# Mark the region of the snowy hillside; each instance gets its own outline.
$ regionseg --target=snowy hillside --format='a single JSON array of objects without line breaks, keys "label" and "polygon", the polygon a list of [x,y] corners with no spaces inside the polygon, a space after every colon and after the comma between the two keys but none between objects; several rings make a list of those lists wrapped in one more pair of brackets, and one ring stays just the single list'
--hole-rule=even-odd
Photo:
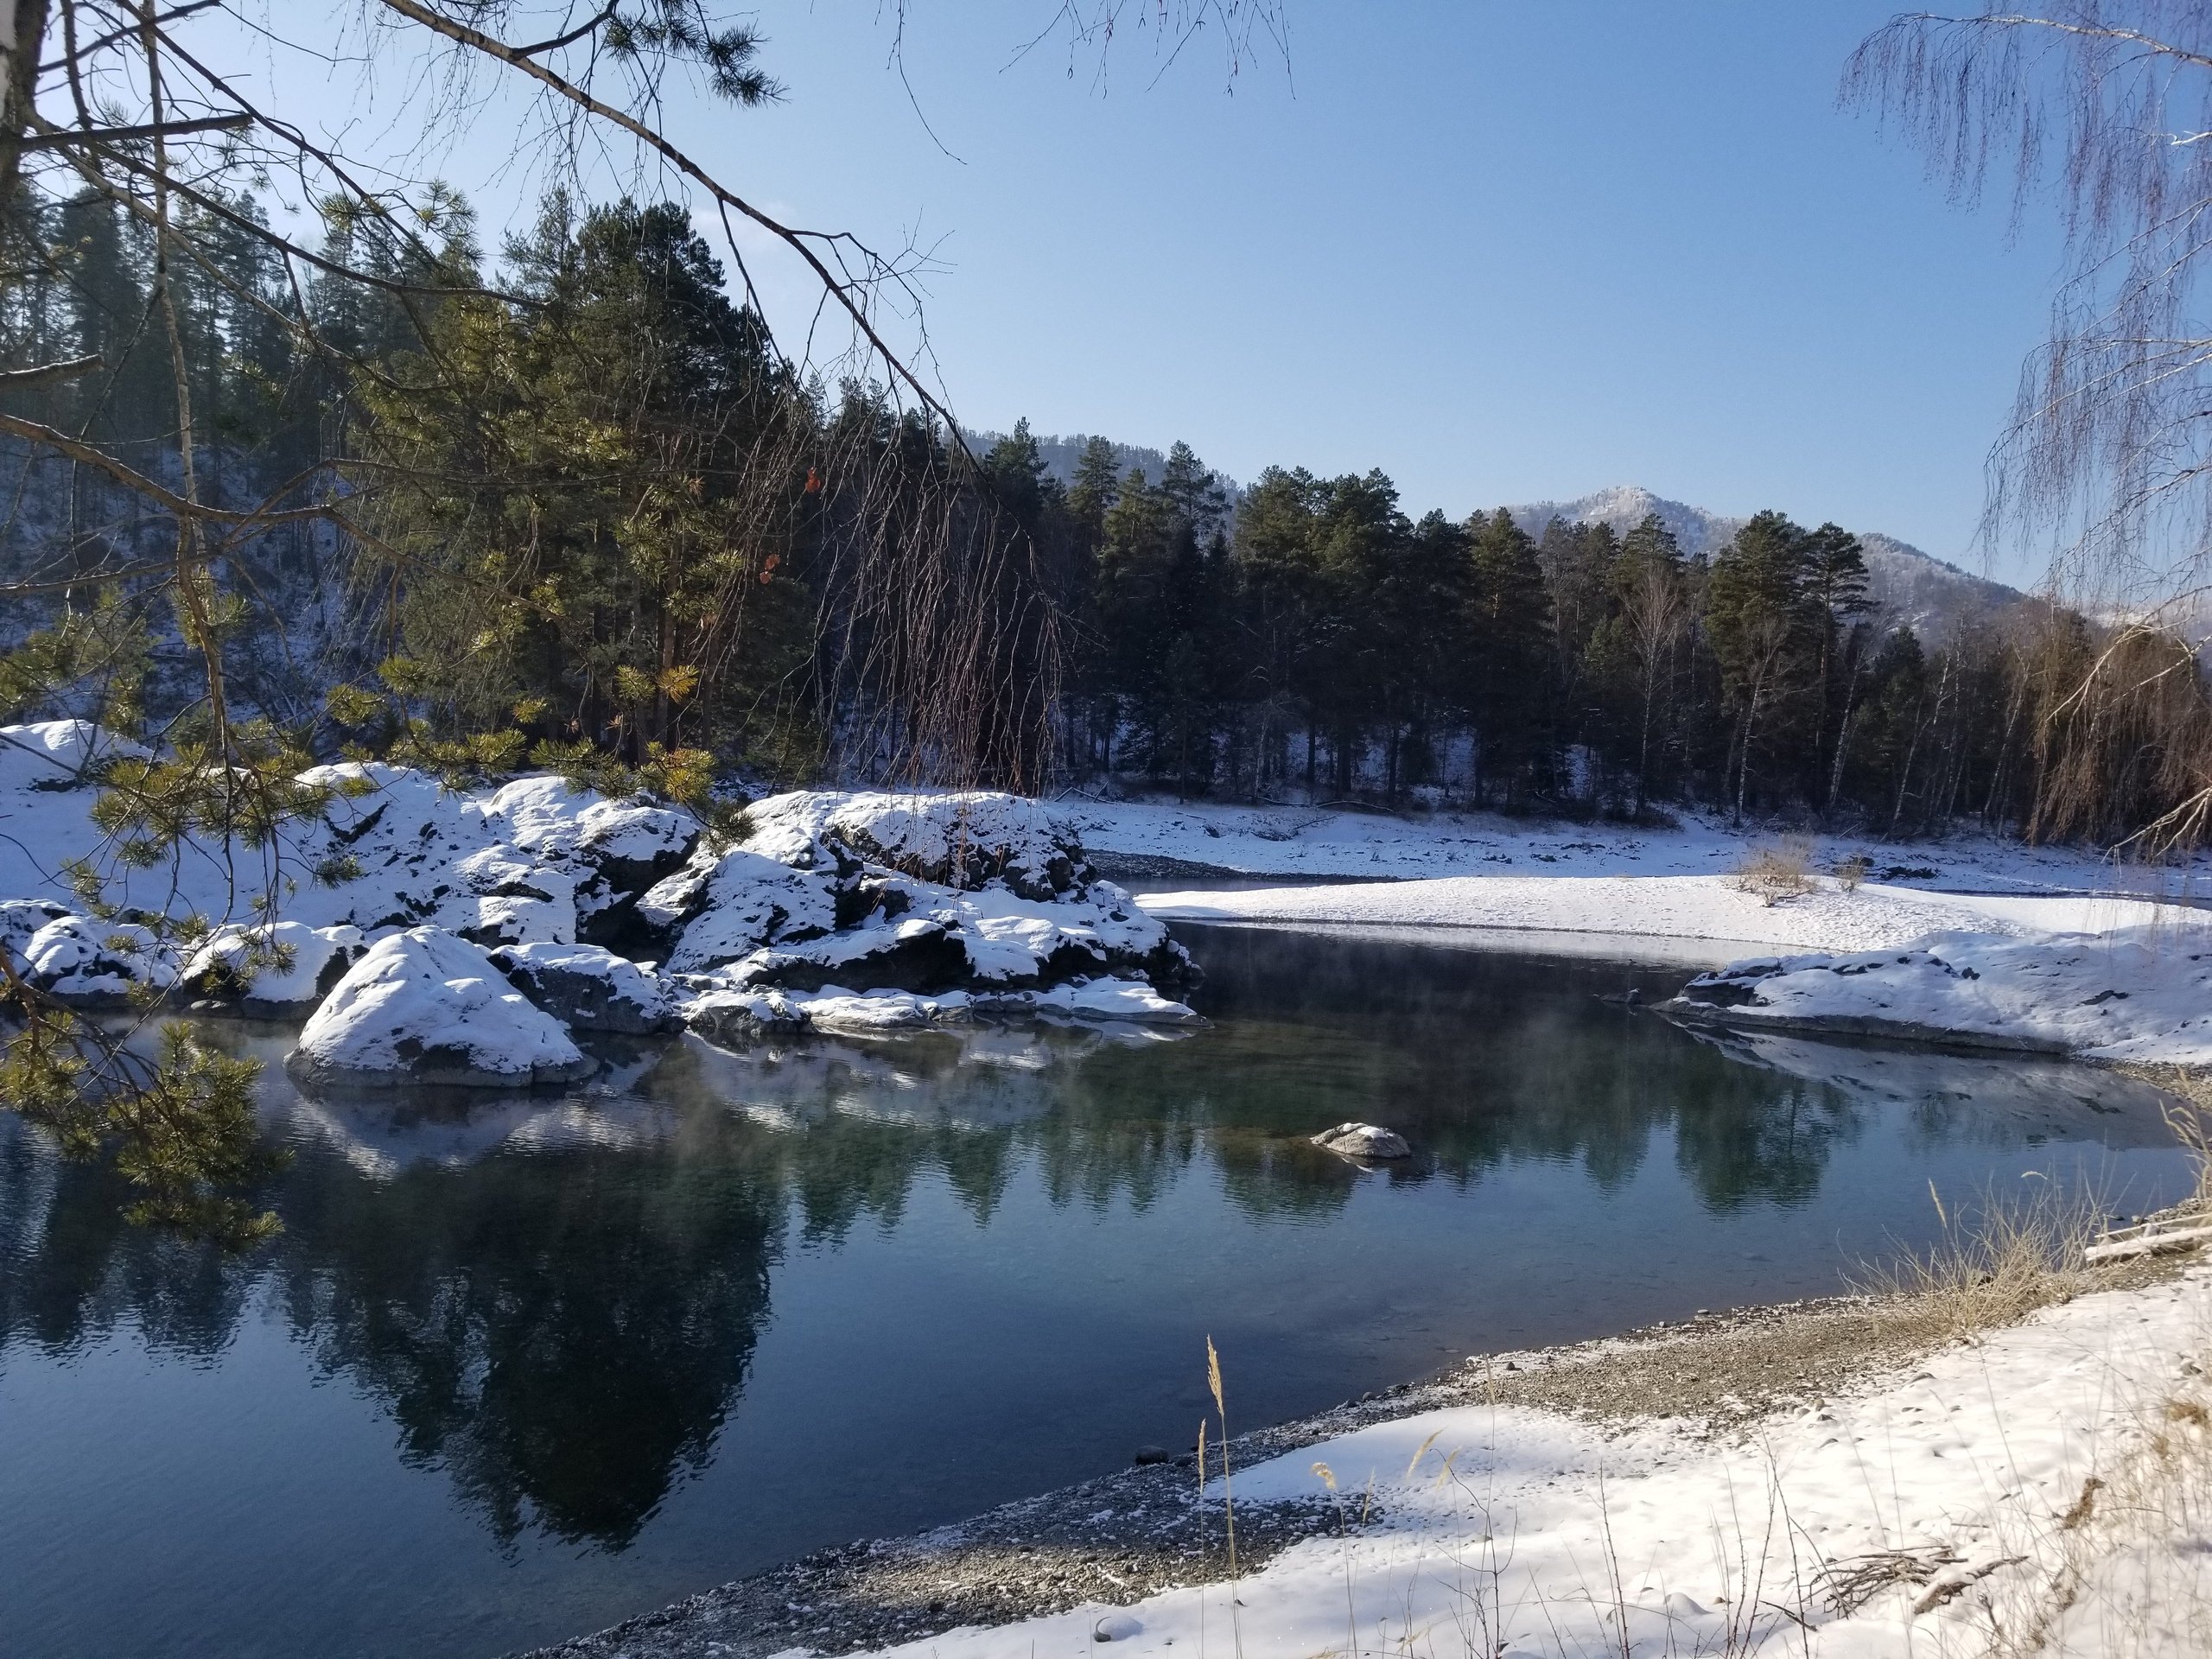
[{"label": "snowy hillside", "polygon": [[[1960,622],[1982,619],[2025,597],[2018,590],[1978,576],[1880,532],[1859,531],[1874,594],[1888,618],[1926,635],[1941,636]],[[1516,522],[1532,535],[1541,535],[1546,524],[1555,518],[1586,524],[1605,523],[1620,535],[1655,512],[1688,555],[1710,554],[1726,543],[1746,520],[1661,497],[1638,486],[1619,486],[1568,501],[1540,501],[1509,507]]]}]

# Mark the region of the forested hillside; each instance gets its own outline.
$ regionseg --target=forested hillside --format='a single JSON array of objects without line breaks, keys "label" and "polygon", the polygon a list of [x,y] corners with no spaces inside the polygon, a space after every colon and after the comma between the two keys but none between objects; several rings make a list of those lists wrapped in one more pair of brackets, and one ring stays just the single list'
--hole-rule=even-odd
[{"label": "forested hillside", "polygon": [[[145,327],[153,258],[149,237],[105,200],[22,200],[10,234],[40,254],[6,299],[4,348],[16,362],[98,353],[101,372],[13,397],[11,408],[172,477],[178,453],[174,375],[190,379],[200,495],[245,513],[226,540],[225,695],[302,753],[387,755],[474,776],[531,764],[624,774],[702,800],[721,779],[956,778],[1039,788],[1115,778],[1224,798],[1452,801],[1631,817],[1684,801],[1915,833],[1963,818],[2045,836],[2126,837],[2194,792],[2212,734],[2202,672],[2178,638],[2113,631],[1834,524],[1806,528],[1777,510],[1726,521],[1631,491],[1570,503],[1414,515],[1382,472],[1332,478],[1278,467],[1237,488],[1179,443],[1165,454],[1014,431],[967,455],[944,429],[856,385],[824,388],[784,362],[679,207],[548,202],[535,229],[489,258],[461,200],[444,198],[426,246],[333,208],[325,254],[382,283],[292,283],[245,198],[209,197],[194,229],[215,256],[172,271],[183,351]],[[159,512],[57,454],[15,448],[8,538],[8,719],[78,711],[128,728],[209,695],[169,609],[134,587],[134,566],[161,567]],[[308,499],[344,507],[343,526],[295,512]]]}]

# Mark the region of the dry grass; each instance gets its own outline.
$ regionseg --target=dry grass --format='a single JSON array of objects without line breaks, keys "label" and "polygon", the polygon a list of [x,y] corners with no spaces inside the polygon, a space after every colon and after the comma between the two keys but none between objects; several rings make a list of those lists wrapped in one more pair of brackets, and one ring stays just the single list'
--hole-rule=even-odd
[{"label": "dry grass", "polygon": [[1854,892],[1872,869],[1872,860],[1866,854],[1859,851],[1838,861],[1834,867],[1834,873],[1840,887],[1846,892]]},{"label": "dry grass", "polygon": [[1963,1212],[1948,1210],[1931,1184],[1930,1195],[1943,1225],[1942,1234],[1930,1248],[1862,1268],[1854,1287],[1879,1299],[1885,1322],[1904,1333],[1940,1343],[2015,1323],[2038,1308],[2069,1300],[2095,1282],[2082,1255],[2101,1229],[2102,1210],[2088,1194],[2064,1197],[2046,1187],[2027,1199],[2007,1201],[1991,1197]]},{"label": "dry grass", "polygon": [[1814,848],[1810,840],[1802,837],[1789,837],[1750,849],[1733,872],[1733,880],[1738,890],[1758,896],[1767,907],[1818,890],[1818,880],[1813,871]]}]

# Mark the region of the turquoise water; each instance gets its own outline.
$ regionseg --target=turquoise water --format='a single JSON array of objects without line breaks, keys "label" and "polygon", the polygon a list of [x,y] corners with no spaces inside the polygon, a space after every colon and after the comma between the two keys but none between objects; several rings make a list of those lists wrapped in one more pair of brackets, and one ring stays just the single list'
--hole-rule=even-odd
[{"label": "turquoise water", "polygon": [[[1716,1043],[1604,998],[1669,991],[1684,973],[1262,931],[1188,928],[1215,1028],[1182,1039],[1001,1033],[736,1058],[687,1041],[615,1057],[601,1082],[562,1098],[303,1102],[270,1070],[269,1123],[296,1154],[269,1194],[284,1234],[239,1260],[130,1230],[98,1173],[57,1166],[20,1130],[0,1139],[0,1649],[21,1656],[488,1656],[583,1631],[820,1545],[928,1524],[1123,1465],[1139,1444],[1187,1445],[1204,1401],[1203,1341],[1215,1338],[1244,1424],[1300,1414],[1481,1351],[1581,1337],[1710,1307],[1836,1289],[1852,1264],[1934,1230],[1929,1183],[1955,1201],[2050,1181],[2096,1183],[2115,1210],[2147,1209],[2184,1183],[2147,1089],[2062,1065],[1784,1041]],[[1402,1128],[1418,1153],[1405,1167],[1362,1172],[1305,1143],[1313,1131],[1357,1116]],[[273,1059],[289,1034],[226,1027],[226,1041]]]}]

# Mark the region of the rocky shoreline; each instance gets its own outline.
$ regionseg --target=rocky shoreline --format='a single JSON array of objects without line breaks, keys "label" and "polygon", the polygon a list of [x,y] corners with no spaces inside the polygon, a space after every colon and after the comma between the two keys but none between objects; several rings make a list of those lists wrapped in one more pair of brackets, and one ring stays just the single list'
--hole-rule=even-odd
[{"label": "rocky shoreline", "polygon": [[[755,1659],[797,1649],[830,1655],[871,1650],[966,1626],[1000,1624],[1090,1605],[1124,1606],[1168,1587],[1224,1580],[1230,1574],[1217,1500],[1199,1503],[1194,1459],[1186,1452],[991,1510],[971,1519],[905,1538],[860,1541],[824,1550],[520,1659]],[[1451,1370],[1231,1440],[1232,1467],[1244,1467],[1359,1428],[1440,1408],[1488,1402],[1559,1411],[1605,1425],[1663,1418],[1692,1422],[1707,1437],[1735,1436],[1770,1414],[1821,1398],[1902,1365],[1942,1344],[1892,1299],[1847,1295],[1719,1312],[1577,1344],[1472,1357]],[[1238,1503],[1237,1572],[1248,1575],[1294,1544],[1340,1528],[1338,1510],[1321,1500],[1264,1506]],[[2146,1282],[2171,1270],[2169,1263],[2141,1261],[2105,1271],[2100,1281],[2115,1289]]]}]

